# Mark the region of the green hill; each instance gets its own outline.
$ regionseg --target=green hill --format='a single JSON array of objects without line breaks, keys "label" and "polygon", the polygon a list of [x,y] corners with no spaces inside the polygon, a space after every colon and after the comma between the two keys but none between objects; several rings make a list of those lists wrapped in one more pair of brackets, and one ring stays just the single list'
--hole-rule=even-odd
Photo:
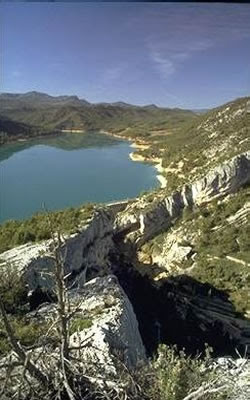
[{"label": "green hill", "polygon": [[[118,133],[131,127],[135,133],[137,129],[145,131],[152,126],[158,126],[165,125],[170,123],[175,125],[183,121],[196,118],[195,114],[189,110],[167,109],[159,108],[155,106],[150,106],[140,107],[119,102],[111,104],[90,104],[85,100],[81,100],[76,96],[61,96],[55,97],[40,93],[34,92],[30,92],[25,94],[11,94],[5,93],[0,95],[0,107],[2,116],[16,123],[26,124],[32,127],[33,132],[37,131],[41,132],[46,131],[52,132],[67,129],[95,130],[106,129],[114,133]],[[13,131],[8,131],[8,136],[17,135],[13,124]]]},{"label": "green hill", "polygon": [[171,125],[171,121],[161,130],[154,126],[149,131],[147,137],[140,135],[139,128],[137,131],[137,140],[142,140],[150,145],[148,149],[142,150],[138,150],[137,153],[149,159],[162,158],[162,173],[167,179],[167,185],[170,191],[187,181],[191,181],[204,173],[209,169],[232,157],[237,154],[245,151],[250,148],[250,97],[240,98],[214,109],[204,114]]}]

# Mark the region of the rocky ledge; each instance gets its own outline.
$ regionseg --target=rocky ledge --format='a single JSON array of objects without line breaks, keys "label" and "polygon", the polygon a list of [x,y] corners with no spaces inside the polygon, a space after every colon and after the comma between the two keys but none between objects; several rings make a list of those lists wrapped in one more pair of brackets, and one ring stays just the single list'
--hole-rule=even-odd
[{"label": "rocky ledge", "polygon": [[[114,247],[113,238],[113,225],[115,215],[111,206],[107,209],[101,209],[80,229],[75,234],[62,236],[62,246],[60,250],[63,260],[66,275],[69,275],[69,281],[77,280],[78,285],[84,284],[88,272],[88,280],[94,275],[100,274],[103,275],[108,272],[109,268],[108,254]],[[33,291],[39,288],[50,290],[53,284],[51,277],[51,272],[54,266],[54,258],[52,253],[53,243],[53,239],[34,244],[29,243],[4,252],[0,256],[0,267],[4,268],[10,264],[14,265],[17,269],[18,273],[23,276],[28,286],[29,290]]]},{"label": "rocky ledge", "polygon": [[[230,160],[209,171],[203,178],[197,180],[193,183],[184,185],[181,189],[169,196],[165,197],[163,192],[155,202],[151,203],[139,200],[130,205],[122,212],[118,214],[115,223],[117,232],[129,232],[128,238],[139,247],[148,240],[152,238],[160,232],[169,228],[173,224],[174,220],[180,216],[184,208],[188,206],[199,205],[205,204],[217,198],[222,197],[235,192],[244,185],[250,182],[250,150],[234,157]],[[131,229],[134,226],[138,226],[137,230]]]},{"label": "rocky ledge", "polygon": [[[107,276],[95,278],[85,284],[84,288],[71,290],[69,294],[69,299],[72,315],[70,326],[70,336],[69,341],[70,357],[78,374],[87,375],[90,382],[100,385],[116,385],[120,378],[118,372],[125,368],[131,371],[146,361],[146,352],[138,328],[138,323],[131,304],[128,298],[118,282],[117,278],[111,274]],[[29,353],[29,360],[34,363],[39,370],[46,375],[51,374],[55,379],[60,378],[58,374],[58,365],[60,365],[60,351],[57,336],[53,329],[57,311],[57,306],[53,304],[47,304],[30,313],[26,316],[33,321],[50,326],[50,334],[40,337]],[[23,370],[18,366],[14,366],[18,359],[14,352],[6,357],[0,358],[0,381],[8,372],[8,381],[23,382],[22,398],[29,395],[31,381],[36,386],[36,380],[26,371],[26,380],[22,379]],[[7,396],[3,399],[12,398],[16,392],[16,387],[8,385]],[[11,363],[13,367],[9,370]]]},{"label": "rocky ledge", "polygon": [[[164,198],[164,192],[152,203],[139,199],[129,204],[124,203],[101,209],[76,233],[64,238],[61,251],[64,259],[65,273],[70,275],[70,279],[76,279],[80,285],[86,280],[98,275],[104,275],[112,271],[109,260],[109,254],[116,251],[116,245],[114,239],[121,236],[135,244],[137,248],[163,230],[167,230],[181,214],[184,208],[196,204],[200,205],[222,196],[235,192],[242,186],[250,181],[250,152],[246,152],[217,167],[202,178],[189,185],[184,185],[182,189]],[[30,290],[34,290],[39,287],[49,289],[52,285],[50,274],[54,264],[51,254],[52,240],[39,243],[23,245],[0,254],[0,267],[10,263],[16,266],[18,271],[24,275]]]},{"label": "rocky ledge", "polygon": [[[106,368],[108,374],[116,373],[112,362],[118,355],[128,368],[135,366],[141,360],[145,360],[145,350],[143,344],[150,350],[150,341],[154,341],[156,345],[162,342],[187,346],[191,352],[203,347],[205,340],[219,351],[231,353],[235,347],[243,348],[250,345],[250,322],[237,314],[226,296],[215,288],[196,282],[188,277],[177,277],[164,283],[161,289],[149,281],[144,285],[142,277],[129,272],[134,267],[126,246],[127,242],[133,243],[137,248],[162,230],[167,230],[181,214],[185,207],[195,204],[203,204],[217,198],[237,191],[241,186],[250,182],[250,152],[246,152],[223,164],[192,184],[186,185],[178,191],[167,197],[161,191],[158,200],[151,202],[138,199],[128,206],[104,208],[98,211],[76,234],[65,237],[60,252],[63,257],[65,272],[68,277],[71,301],[80,301],[77,317],[90,319],[91,325],[88,329],[78,329],[71,338],[72,347],[85,343],[92,343],[96,350],[89,352],[87,347],[81,350],[83,359],[95,360]],[[48,274],[52,271],[54,263],[51,251],[52,240],[38,244],[29,244],[8,251],[0,255],[3,269],[11,262],[24,277],[31,291],[39,288],[52,289],[52,280]],[[111,272],[116,274],[130,300],[126,296],[114,276],[109,276]],[[46,315],[53,311],[53,306],[48,306],[43,310]],[[138,330],[137,318],[139,322],[140,334]]]}]

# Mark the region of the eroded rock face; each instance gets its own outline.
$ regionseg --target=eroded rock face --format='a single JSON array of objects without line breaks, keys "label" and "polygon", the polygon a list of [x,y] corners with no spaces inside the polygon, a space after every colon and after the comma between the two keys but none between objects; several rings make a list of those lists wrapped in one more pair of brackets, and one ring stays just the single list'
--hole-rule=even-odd
[{"label": "eroded rock face", "polygon": [[159,343],[176,344],[180,349],[184,347],[190,353],[195,354],[199,351],[203,351],[207,342],[214,350],[215,355],[236,355],[235,351],[236,347],[243,355],[246,348],[249,356],[250,344],[250,322],[237,312],[228,295],[224,292],[207,283],[202,283],[187,275],[170,276],[159,285],[146,276],[142,276],[130,264],[119,267],[118,274],[119,280],[124,288],[133,306],[136,313],[143,341],[150,355],[156,350]]},{"label": "eroded rock face", "polygon": [[162,230],[166,230],[171,226],[175,219],[181,215],[182,211],[186,206],[199,205],[209,202],[215,199],[235,192],[246,183],[250,182],[250,151],[233,157],[230,161],[224,163],[212,170],[202,178],[189,185],[184,185],[182,189],[167,197],[163,197],[147,207],[139,202],[129,207],[116,218],[116,222],[117,230],[128,229],[129,221],[133,221],[135,227],[136,219],[140,226],[139,230],[129,235],[129,239],[136,242],[139,247],[148,240],[152,238]]},{"label": "eroded rock face", "polygon": [[[156,245],[150,252],[150,264],[156,264],[166,271],[159,274],[157,280],[170,274],[188,274],[196,268],[196,258],[199,253],[199,245],[197,249],[197,243],[198,239],[201,235],[201,231],[196,228],[194,229],[185,219],[181,219],[180,225],[170,228],[162,240],[160,244]],[[212,228],[212,231],[216,232],[220,231],[222,235],[224,231],[231,226],[238,227],[247,226],[250,215],[250,202],[246,202],[241,208],[231,215],[223,220],[220,224]],[[226,259],[231,260],[237,263],[247,266],[250,264],[236,257],[225,255]],[[141,260],[146,260],[149,256],[146,249],[142,248],[137,253]],[[207,255],[208,260],[209,259],[219,260],[219,256]],[[226,202],[231,199],[229,197],[223,200]],[[188,265],[184,262],[189,261]]]},{"label": "eroded rock face", "polygon": [[[168,243],[164,243],[164,247],[162,253],[159,255],[152,255],[152,261],[156,263],[160,267],[166,268],[167,270],[172,271],[175,269],[173,268],[180,269],[176,266],[179,265],[184,261],[188,259],[192,256],[193,252],[193,248],[191,246],[185,245],[185,246],[177,242],[174,242],[170,244],[169,248],[167,247]],[[182,272],[183,274],[183,270],[181,270]]]},{"label": "eroded rock face", "polygon": [[132,306],[128,298],[118,282],[117,278],[113,274],[102,278],[98,277],[86,283],[82,290],[78,290],[73,296],[74,300],[81,299],[80,311],[76,314],[79,316],[89,314],[92,321],[92,326],[88,329],[72,334],[70,339],[72,348],[77,347],[82,343],[86,343],[81,352],[82,359],[94,364],[98,365],[97,375],[103,376],[103,372],[116,374],[115,359],[117,358],[126,365],[129,369],[134,368],[141,362],[145,361],[146,358],[144,346],[138,328],[138,323]]},{"label": "eroded rock face", "polygon": [[[234,158],[211,172],[205,177],[191,185],[185,185],[180,191],[149,205],[139,201],[133,206],[120,212],[116,220],[113,212],[104,210],[95,215],[81,231],[65,239],[62,251],[65,256],[65,272],[77,275],[80,288],[85,281],[86,269],[93,275],[109,273],[109,255],[112,250],[116,251],[114,234],[116,229],[119,233],[125,228],[125,234],[135,241],[138,246],[173,224],[185,206],[209,201],[217,197],[234,192],[242,185],[250,181],[250,151]],[[152,336],[157,337],[163,342],[184,345],[183,338],[192,351],[201,348],[205,341],[215,345],[219,349],[227,346],[231,349],[235,343],[241,346],[249,345],[250,330],[248,321],[238,318],[232,305],[217,292],[208,288],[204,295],[204,285],[193,284],[189,277],[177,278],[172,282],[168,281],[161,292],[154,288],[152,292],[149,291],[151,283],[148,283],[139,307],[136,311],[137,315],[150,311]],[[137,329],[135,320],[127,316],[132,314],[129,304],[113,289],[109,290],[108,278],[98,278],[94,281],[84,286],[85,290],[90,289],[84,303],[87,308],[96,307],[99,316],[94,320],[91,338],[85,330],[72,340],[95,340],[102,350],[111,356],[115,338],[108,342],[107,336],[115,337],[120,336],[121,340],[117,342],[117,347],[128,365],[133,365],[137,359],[135,348],[142,349],[139,338],[133,348],[133,338]],[[0,257],[5,262],[14,262],[21,273],[25,274],[29,287],[33,290],[39,286],[51,289],[51,278],[45,273],[51,271],[54,263],[50,253],[51,241],[42,244],[22,246],[4,253]],[[171,263],[179,256],[183,259],[190,256],[192,249],[185,246],[172,247]],[[129,282],[127,277],[127,294],[132,287],[135,291],[130,298],[138,296],[138,287],[134,287],[135,278]],[[129,353],[124,343],[123,336],[131,344],[133,351]],[[105,363],[100,353],[96,353],[98,362]],[[109,304],[107,313],[101,313],[105,306],[105,301]],[[142,331],[150,327],[143,321]],[[119,275],[118,268],[112,268]],[[82,313],[89,312],[84,307]],[[163,326],[154,326],[157,322]],[[86,358],[90,356],[86,349]],[[131,329],[126,331],[128,324]],[[152,302],[151,294],[155,296]],[[142,356],[143,350],[138,351]],[[222,338],[220,343],[218,337]]]},{"label": "eroded rock face", "polygon": [[[146,361],[145,349],[138,328],[138,323],[131,303],[114,275],[95,278],[88,282],[80,289],[74,289],[69,292],[69,299],[71,306],[71,313],[76,308],[70,324],[70,355],[76,371],[84,376],[88,376],[89,380],[94,383],[96,388],[100,385],[119,382],[116,386],[120,384],[119,375],[124,366],[130,370],[134,369]],[[32,321],[46,322],[51,327],[50,334],[40,338],[29,354],[30,358],[43,373],[49,373],[55,377],[59,375],[60,353],[58,339],[53,341],[53,325],[55,329],[56,312],[57,306],[53,304],[49,304],[27,315]],[[6,358],[0,358],[1,379],[8,372],[8,363]],[[22,368],[14,367],[12,372],[15,377],[15,382],[22,381]],[[17,388],[9,379],[8,384],[8,392],[16,392]],[[30,386],[24,384],[22,390],[29,392]],[[26,369],[27,375],[32,382],[32,379]],[[14,354],[13,359],[17,359]]]},{"label": "eroded rock face", "polygon": [[[61,251],[64,262],[65,274],[71,273],[73,277],[76,275],[79,283],[84,282],[87,270],[94,274],[107,272],[109,265],[107,258],[108,253],[114,246],[112,238],[113,230],[114,213],[111,211],[101,210],[78,232],[63,239],[63,245]],[[53,284],[50,273],[53,269],[54,263],[51,252],[52,244],[52,239],[44,242],[35,244],[26,244],[15,248],[5,252],[0,255],[1,263],[6,264],[10,263],[16,267],[18,272],[24,276],[30,290],[34,290],[39,287],[49,290]]]},{"label": "eroded rock face", "polygon": [[212,200],[215,198],[233,193],[235,192],[246,183],[250,182],[250,150],[248,152],[235,156],[231,161],[224,163],[211,171],[203,178],[197,181],[192,184],[192,193],[193,203],[198,205]]},{"label": "eroded rock face", "polygon": [[[168,280],[163,288],[164,298],[166,295],[166,303],[173,304],[176,309],[175,329],[172,331],[178,332],[177,325],[180,328],[182,337],[185,336],[188,346],[199,348],[203,343],[207,342],[214,348],[215,352],[227,354],[235,354],[236,347],[242,352],[246,351],[249,356],[250,334],[250,321],[242,318],[236,311],[234,306],[229,300],[228,295],[208,284],[203,284],[188,276],[183,275]],[[165,329],[166,335],[168,335],[167,328],[167,317],[165,321]]]},{"label": "eroded rock face", "polygon": [[[161,231],[168,229],[182,212],[183,208],[188,205],[199,204],[210,201],[217,197],[232,193],[239,189],[242,185],[250,181],[250,152],[246,152],[233,158],[233,159],[211,171],[203,178],[190,185],[185,185],[181,190],[152,204],[148,204],[140,200],[129,206],[124,210],[125,204],[114,212],[112,209],[108,210],[104,209],[95,214],[93,218],[76,234],[66,237],[61,251],[64,256],[65,274],[72,274],[72,278],[76,276],[80,285],[86,280],[86,271],[90,278],[99,274],[106,274],[109,270],[108,254],[114,249],[113,233],[124,231],[128,239],[139,247],[148,240],[152,238]],[[2,263],[11,263],[16,266],[18,271],[25,276],[29,289],[34,290],[38,287],[50,289],[52,284],[50,273],[53,268],[53,260],[51,256],[51,240],[38,244],[27,244],[2,253],[0,257]]]}]

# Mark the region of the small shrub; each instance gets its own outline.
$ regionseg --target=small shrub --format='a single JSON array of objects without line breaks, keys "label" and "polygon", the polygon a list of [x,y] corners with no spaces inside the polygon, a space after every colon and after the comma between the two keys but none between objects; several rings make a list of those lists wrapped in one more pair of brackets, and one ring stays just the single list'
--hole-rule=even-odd
[{"label": "small shrub", "polygon": [[[181,400],[190,393],[198,389],[200,386],[213,381],[216,376],[214,371],[208,370],[207,366],[211,360],[212,349],[207,346],[203,357],[199,356],[193,358],[185,353],[185,350],[177,351],[176,346],[170,347],[165,345],[161,345],[158,350],[158,355],[152,364],[155,371],[156,384],[160,393],[160,400]],[[223,393],[209,394],[202,397],[205,400],[225,399],[225,392]]]},{"label": "small shrub", "polygon": [[17,314],[22,311],[23,307],[27,301],[27,295],[28,291],[24,281],[20,276],[17,271],[16,267],[9,264],[0,266],[0,274],[1,278],[0,283],[0,290],[1,298],[7,313],[15,313]]},{"label": "small shrub", "polygon": [[[16,246],[25,244],[29,242],[35,242],[48,239],[52,236],[48,225],[46,215],[41,213],[34,215],[29,219],[21,221],[10,220],[0,225],[0,253],[10,249]],[[61,211],[49,212],[48,214],[53,226],[58,231],[66,233],[72,233],[76,231],[78,226],[80,225],[92,215],[95,207],[94,204],[86,204],[81,207],[65,209]]]},{"label": "small shrub", "polygon": [[91,327],[92,325],[92,320],[87,318],[80,317],[76,317],[71,323],[70,328],[70,334],[72,334],[78,331],[82,331],[83,330]]},{"label": "small shrub", "polygon": [[[16,338],[19,340],[22,345],[26,346],[30,346],[39,341],[39,337],[47,332],[48,324],[43,322],[43,324],[29,321],[25,318],[21,318],[13,316],[9,319]],[[3,355],[7,353],[11,350],[11,346],[7,337],[7,335],[2,322],[0,322],[0,355],[3,354]]]}]

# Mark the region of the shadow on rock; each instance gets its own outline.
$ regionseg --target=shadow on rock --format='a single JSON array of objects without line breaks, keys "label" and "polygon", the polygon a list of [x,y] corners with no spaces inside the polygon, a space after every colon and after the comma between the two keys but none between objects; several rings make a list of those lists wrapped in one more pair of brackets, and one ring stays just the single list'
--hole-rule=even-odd
[{"label": "shadow on rock", "polygon": [[159,343],[176,344],[180,350],[183,346],[189,354],[194,354],[204,351],[206,344],[212,347],[216,356],[223,356],[228,355],[237,356],[236,349],[243,354],[248,344],[250,349],[250,321],[245,319],[243,315],[236,312],[234,305],[230,302],[229,297],[224,291],[217,289],[208,283],[204,284],[186,275],[182,275],[165,279],[160,286],[146,276],[143,276],[135,270],[134,266],[123,260],[116,270],[116,274],[123,288],[132,302],[139,324],[140,332],[149,356],[155,352]]}]

